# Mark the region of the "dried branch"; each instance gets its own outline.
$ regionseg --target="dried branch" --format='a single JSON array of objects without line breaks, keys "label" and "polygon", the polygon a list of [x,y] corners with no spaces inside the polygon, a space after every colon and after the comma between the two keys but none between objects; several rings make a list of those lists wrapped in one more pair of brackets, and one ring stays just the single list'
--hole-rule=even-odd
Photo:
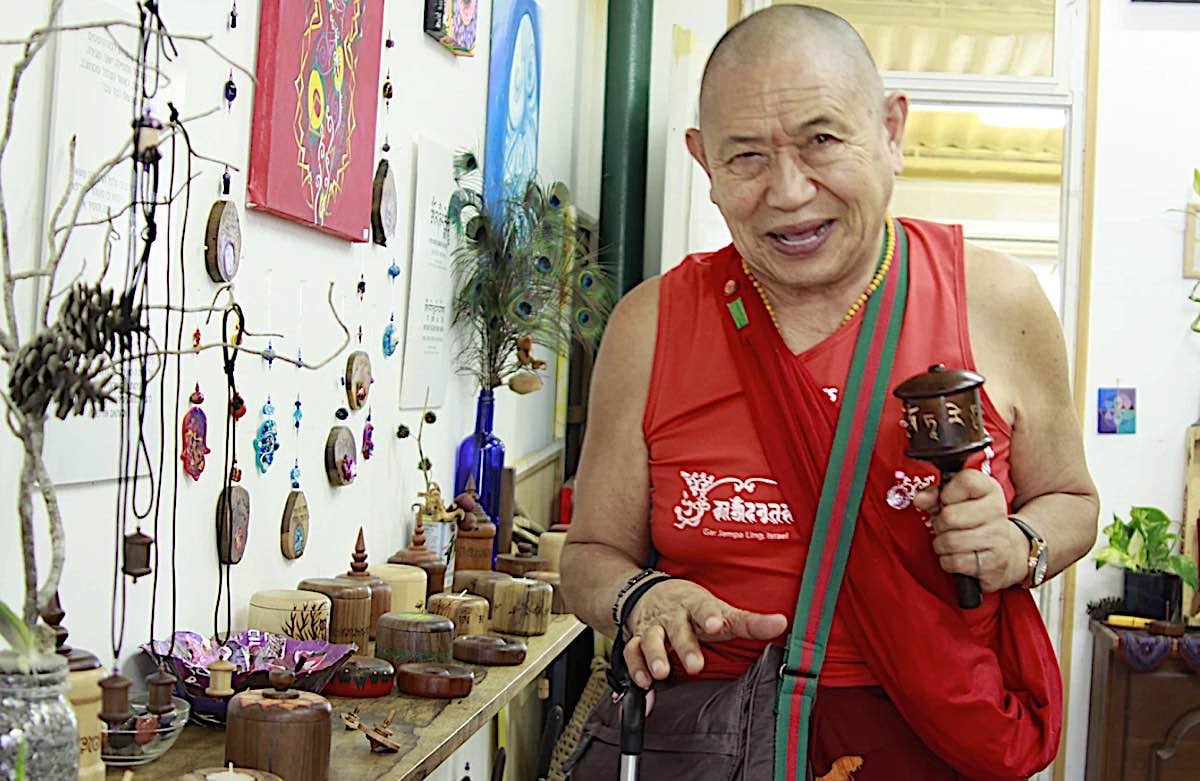
[{"label": "dried branch", "polygon": [[161,80],[163,85],[169,85],[173,82],[168,75],[159,68],[148,61],[143,63],[135,54],[125,49],[110,29],[106,28],[103,30],[115,48],[132,63],[143,68],[148,72],[154,74],[157,79]]},{"label": "dried branch", "polygon": [[[17,326],[14,298],[14,283],[12,279],[11,247],[10,243],[8,219],[2,176],[0,176],[0,272],[3,276],[3,296],[8,334],[14,344],[21,343]],[[49,39],[44,36],[34,36],[22,42],[25,47],[23,56],[13,67],[3,134],[0,138],[0,167],[12,136],[15,107],[21,80],[26,70]],[[53,25],[65,0],[52,0],[47,26]]]},{"label": "dried branch", "polygon": [[9,278],[13,282],[49,276],[49,271],[43,268],[38,268],[31,270],[13,272]]},{"label": "dried branch", "polygon": [[[64,25],[52,25],[63,0],[55,0],[55,5],[47,26],[33,30],[28,37],[17,39],[0,39],[0,45],[29,45],[34,42],[45,41],[48,35],[63,32],[117,28],[142,29],[140,24],[126,20],[106,20]],[[145,31],[150,34],[175,40],[193,41],[202,44],[222,60],[235,69],[241,72],[256,83],[254,74],[227,56],[212,43],[212,35],[206,35],[171,33],[161,29],[152,28]]]},{"label": "dried branch", "polygon": [[69,283],[58,290],[50,292],[48,299],[52,301],[69,292],[74,285],[82,278],[87,268],[86,258],[81,265],[79,270]]},{"label": "dried branch", "polygon": [[55,489],[44,463],[42,456],[44,441],[44,419],[27,417],[25,443],[27,457],[30,461],[44,503],[49,524],[51,551],[51,563],[42,585],[36,592],[36,606],[39,613],[51,602],[58,590],[65,561],[65,534]]},{"label": "dried branch", "polygon": [[[81,227],[88,227],[109,224],[121,217],[136,206],[144,205],[144,203],[131,203],[115,213],[109,212],[107,217],[89,221],[82,221],[55,227],[52,232],[52,236],[65,230]],[[167,206],[180,196],[188,186],[203,174],[197,172],[187,179],[176,192],[172,193],[165,199],[153,202],[154,206]],[[45,272],[39,272],[40,275]]]},{"label": "dried branch", "polygon": [[[327,300],[334,318],[342,330],[344,337],[343,342],[326,358],[316,363],[295,359],[278,353],[274,353],[274,358],[302,369],[318,370],[333,362],[345,349],[351,341],[351,333],[334,306],[333,299],[334,282],[330,282]],[[124,360],[134,361],[152,357],[191,355],[213,349],[224,348],[265,358],[269,355],[266,351],[224,341],[201,344],[197,347],[174,350],[168,349],[156,350],[130,357]],[[260,334],[264,336],[283,336],[275,334]],[[210,308],[213,313],[224,309]]]}]

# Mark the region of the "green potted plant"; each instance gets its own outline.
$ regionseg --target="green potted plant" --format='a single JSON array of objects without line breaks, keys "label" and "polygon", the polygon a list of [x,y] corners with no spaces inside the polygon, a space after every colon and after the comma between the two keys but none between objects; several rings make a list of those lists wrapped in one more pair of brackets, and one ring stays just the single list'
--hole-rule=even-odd
[{"label": "green potted plant", "polygon": [[1197,584],[1197,563],[1185,556],[1173,553],[1178,543],[1178,535],[1171,531],[1172,520],[1159,508],[1134,506],[1130,511],[1128,522],[1114,514],[1112,523],[1103,530],[1108,537],[1108,544],[1095,554],[1097,569],[1107,564],[1123,568],[1124,611],[1133,615],[1176,622],[1181,618],[1182,582],[1195,589]]}]

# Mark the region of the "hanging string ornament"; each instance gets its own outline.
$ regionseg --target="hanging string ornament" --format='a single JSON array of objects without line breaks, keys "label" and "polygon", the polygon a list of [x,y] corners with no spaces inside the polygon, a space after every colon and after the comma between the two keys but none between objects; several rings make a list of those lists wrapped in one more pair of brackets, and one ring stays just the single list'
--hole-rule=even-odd
[{"label": "hanging string ornament", "polygon": [[298,436],[300,430],[301,422],[303,416],[302,407],[302,402],[299,393],[297,393],[297,397],[294,403],[294,410],[292,414],[294,428]]},{"label": "hanging string ornament", "polygon": [[197,482],[205,467],[205,456],[211,452],[207,445],[207,418],[200,406],[205,400],[197,382],[194,392],[189,397],[192,406],[186,414],[182,423],[183,442],[181,455],[184,471]]},{"label": "hanging string ornament", "polygon": [[384,357],[391,357],[395,352],[398,346],[398,342],[396,334],[394,312],[389,318],[389,322],[383,331],[382,344],[382,349]]},{"label": "hanging string ornament", "polygon": [[256,466],[260,474],[265,474],[273,463],[275,454],[279,447],[277,427],[273,417],[275,410],[269,395],[261,410],[265,418],[260,425],[253,442],[255,450]]},{"label": "hanging string ornament", "polygon": [[233,79],[232,70],[230,70],[228,78],[224,85],[223,95],[227,105],[227,111],[231,111],[232,106],[237,96],[238,92],[236,84]]},{"label": "hanging string ornament", "polygon": [[237,29],[238,13],[237,4],[236,0],[233,1],[230,13],[228,25],[230,29]]},{"label": "hanging string ornament", "polygon": [[362,436],[361,452],[364,460],[369,460],[373,455],[375,447],[373,440],[374,427],[372,423],[372,416],[369,410]]}]

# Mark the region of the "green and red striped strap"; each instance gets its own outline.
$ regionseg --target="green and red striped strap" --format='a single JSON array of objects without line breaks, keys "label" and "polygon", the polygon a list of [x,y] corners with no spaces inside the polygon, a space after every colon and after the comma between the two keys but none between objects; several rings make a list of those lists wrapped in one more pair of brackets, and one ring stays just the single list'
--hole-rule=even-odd
[{"label": "green and red striped strap", "polygon": [[806,772],[811,716],[833,616],[856,524],[903,319],[908,285],[908,246],[906,232],[896,220],[896,255],[882,289],[868,300],[844,390],[833,443],[818,506],[777,697],[774,763],[775,781],[803,781]]}]

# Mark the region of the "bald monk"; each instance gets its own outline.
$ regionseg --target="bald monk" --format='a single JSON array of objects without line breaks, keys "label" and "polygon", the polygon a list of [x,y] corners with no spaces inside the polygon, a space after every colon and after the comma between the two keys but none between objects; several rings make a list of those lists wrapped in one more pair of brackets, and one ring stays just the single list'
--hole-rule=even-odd
[{"label": "bald monk", "polygon": [[[827,638],[782,675],[778,710],[792,716],[759,741],[729,749],[724,736],[677,747],[667,778],[703,779],[706,764],[739,762],[743,778],[820,776],[861,758],[854,779],[1023,779],[1051,763],[1061,738],[1062,694],[1058,664],[1029,590],[1081,558],[1094,542],[1098,505],[1069,392],[1064,340],[1055,314],[1029,269],[1003,255],[964,243],[961,228],[888,216],[909,105],[903,94],[887,94],[862,38],[842,18],[812,7],[776,6],[744,19],[713,50],[702,81],[699,128],[687,131],[687,148],[710,177],[710,197],[726,220],[734,244],[716,253],[690,256],[671,272],[641,283],[615,308],[595,368],[588,430],[577,479],[577,503],[562,559],[564,593],[572,610],[597,630],[626,638],[622,657],[636,686],[657,690],[647,722],[645,766],[654,761],[656,733],[683,724],[670,703],[693,682],[734,680],[788,639],[794,618],[819,625],[823,607],[801,585],[812,566],[829,574],[829,560],[805,565],[817,525],[832,523],[819,505],[831,461],[863,440],[863,427],[839,443],[833,436],[843,414],[854,416],[888,361],[857,512],[849,514],[848,558],[835,587]],[[993,442],[940,490],[935,467],[903,456],[912,419],[891,389],[936,363],[985,375],[981,415]],[[969,611],[957,606],[952,573],[979,578],[983,605]],[[598,752],[615,752],[600,724],[579,763],[576,779],[588,779]],[[853,492],[847,466],[831,479],[831,491]],[[708,699],[692,730],[723,717]],[[853,358],[860,346],[872,357],[859,366]],[[770,708],[750,720],[776,719]]]}]

